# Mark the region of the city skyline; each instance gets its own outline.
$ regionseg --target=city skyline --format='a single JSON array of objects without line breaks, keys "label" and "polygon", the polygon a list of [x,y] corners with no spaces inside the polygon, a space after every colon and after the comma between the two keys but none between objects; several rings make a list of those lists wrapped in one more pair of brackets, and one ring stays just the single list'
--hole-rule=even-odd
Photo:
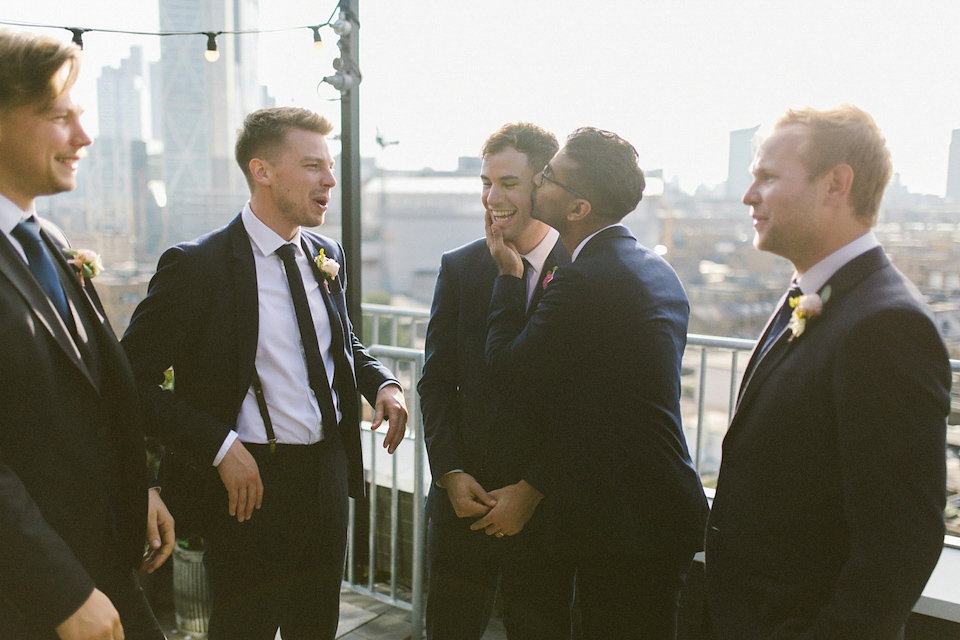
[{"label": "city skyline", "polygon": [[[960,71],[960,44],[954,36],[960,5],[939,0],[920,0],[914,3],[810,0],[801,7],[781,0],[739,0],[724,4],[687,0],[654,6],[631,2],[609,2],[589,7],[567,0],[548,2],[465,1],[452,12],[449,4],[435,0],[410,1],[360,0],[361,123],[362,153],[388,168],[453,168],[459,156],[475,154],[486,135],[506,121],[532,119],[562,136],[583,123],[613,129],[635,144],[646,169],[662,169],[666,180],[678,175],[683,189],[690,193],[701,183],[714,187],[726,179],[729,132],[769,123],[789,107],[854,103],[872,113],[886,134],[901,183],[918,193],[945,194],[951,131],[960,127],[960,86],[946,81]],[[280,104],[296,104],[317,109],[339,120],[339,103],[325,101],[314,89],[324,75],[332,75],[337,36],[324,29],[325,50],[314,52],[310,30],[235,37],[258,37],[260,79]],[[54,0],[41,5],[4,8],[0,19],[58,25],[147,31],[158,30],[157,2],[101,0],[83,4]],[[159,38],[94,32],[86,35],[86,67],[76,91],[95,113],[95,82],[102,66],[116,66],[134,44],[143,45],[147,60],[159,58]],[[336,3],[274,0],[260,6],[260,30],[280,29],[324,22]],[[377,129],[400,144],[381,150],[374,141]],[[336,94],[326,84],[320,90],[325,98]],[[202,55],[203,37],[197,37],[198,55]],[[87,118],[87,126],[96,131],[95,118]]]}]

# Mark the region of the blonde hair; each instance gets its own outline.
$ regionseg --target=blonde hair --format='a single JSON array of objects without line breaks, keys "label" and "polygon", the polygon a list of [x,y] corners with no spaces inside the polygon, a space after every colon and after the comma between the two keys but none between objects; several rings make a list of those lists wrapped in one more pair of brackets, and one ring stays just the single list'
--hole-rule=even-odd
[{"label": "blonde hair", "polygon": [[326,136],[332,132],[334,126],[327,118],[308,109],[293,107],[277,107],[258,110],[251,113],[245,118],[242,129],[238,130],[238,137],[235,148],[236,159],[251,189],[254,183],[249,167],[250,161],[256,157],[272,159],[283,143],[288,132],[294,129],[301,129]]},{"label": "blonde hair", "polygon": [[864,111],[852,105],[844,104],[832,109],[820,110],[809,108],[790,110],[776,122],[775,128],[796,124],[806,125],[809,134],[798,150],[807,172],[808,179],[813,180],[838,164],[848,164],[853,170],[854,177],[849,199],[859,218],[871,226],[875,224],[879,207],[884,190],[892,175],[892,163],[885,139],[872,117]]}]

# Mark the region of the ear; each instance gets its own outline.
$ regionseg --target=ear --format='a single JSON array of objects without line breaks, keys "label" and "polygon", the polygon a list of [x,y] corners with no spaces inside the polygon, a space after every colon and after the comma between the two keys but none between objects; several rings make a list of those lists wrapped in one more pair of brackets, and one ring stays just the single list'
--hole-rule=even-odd
[{"label": "ear", "polygon": [[575,199],[572,204],[566,218],[570,221],[575,222],[584,220],[590,212],[592,208],[590,202],[584,199]]},{"label": "ear", "polygon": [[854,176],[854,171],[848,164],[842,163],[834,166],[825,173],[823,177],[826,185],[826,197],[828,202],[835,204],[846,203],[851,190]]},{"label": "ear", "polygon": [[263,185],[270,185],[269,172],[269,167],[266,161],[259,158],[252,158],[249,162],[248,167],[255,183]]}]

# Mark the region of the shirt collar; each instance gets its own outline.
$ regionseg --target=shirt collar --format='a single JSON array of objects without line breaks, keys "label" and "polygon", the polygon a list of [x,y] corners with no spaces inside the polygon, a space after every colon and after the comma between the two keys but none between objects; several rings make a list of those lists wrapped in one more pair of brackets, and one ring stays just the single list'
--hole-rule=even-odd
[{"label": "shirt collar", "polygon": [[550,227],[544,237],[537,246],[528,253],[522,255],[538,273],[542,270],[547,258],[555,245],[559,234],[556,229]]},{"label": "shirt collar", "polygon": [[880,245],[873,231],[869,231],[831,254],[817,263],[797,279],[797,283],[803,293],[817,293],[838,270],[858,256]]},{"label": "shirt collar", "polygon": [[0,193],[0,230],[9,235],[16,225],[36,214],[35,206],[31,205],[30,209],[25,212],[9,199]]},{"label": "shirt collar", "polygon": [[581,251],[588,241],[601,232],[612,227],[626,227],[621,223],[616,223],[603,228],[602,228],[588,236],[579,244],[575,250],[572,255],[571,261],[575,261]]},{"label": "shirt collar", "polygon": [[[280,246],[289,243],[270,228],[255,215],[248,201],[245,205],[241,214],[241,219],[245,229],[255,249],[265,256],[272,255]],[[300,229],[298,228],[295,237],[288,242],[294,244],[296,253],[303,254]]]}]

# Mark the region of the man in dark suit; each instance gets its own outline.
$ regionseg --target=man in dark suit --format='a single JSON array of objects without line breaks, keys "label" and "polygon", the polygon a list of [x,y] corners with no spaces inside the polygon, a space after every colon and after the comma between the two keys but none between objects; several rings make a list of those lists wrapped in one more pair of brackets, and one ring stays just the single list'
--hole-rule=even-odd
[{"label": "man in dark suit", "polygon": [[[524,407],[496,392],[485,363],[486,319],[497,268],[483,238],[443,255],[426,336],[424,371],[419,384],[427,449],[434,480],[428,500],[428,560],[429,582],[426,617],[428,638],[440,640],[479,640],[487,626],[499,583],[506,629],[510,638],[570,638],[573,570],[550,554],[539,519],[512,524],[509,538],[502,531],[492,538],[469,526],[492,510],[504,518],[512,518],[510,496],[534,453],[540,438],[535,427],[522,416]],[[559,149],[555,136],[535,125],[523,122],[505,125],[486,141],[481,152],[482,204],[526,261],[525,303],[528,310],[535,308],[557,266],[569,263],[569,256],[554,229],[530,217],[533,178]]]},{"label": "man in dark suit", "polygon": [[[532,216],[556,228],[573,261],[557,270],[533,315],[526,322],[523,300],[522,263],[494,217],[487,215],[488,245],[499,267],[490,307],[487,355],[491,378],[503,393],[514,393],[530,408],[539,433],[538,454],[525,471],[516,502],[542,515],[554,550],[576,567],[584,637],[590,639],[675,638],[680,589],[693,555],[702,542],[707,502],[691,462],[680,423],[680,362],[685,345],[689,306],[678,276],[660,256],[640,245],[620,220],[637,206],[645,184],[634,147],[614,134],[590,127],[576,130],[535,181]],[[473,525],[492,535],[512,525],[497,520],[493,510]]]},{"label": "man in dark suit", "polygon": [[[272,640],[279,627],[287,640],[334,638],[345,555],[348,496],[364,496],[357,389],[376,407],[373,428],[389,420],[384,446],[392,453],[403,438],[407,415],[400,383],[358,342],[347,314],[342,249],[337,242],[301,228],[322,225],[335,179],[326,137],[333,128],[326,118],[303,108],[274,108],[248,114],[237,141],[236,156],[252,191],[249,203],[230,224],[195,241],[174,246],[161,257],[158,270],[122,341],[139,382],[148,421],[172,451],[206,472],[202,490],[192,494],[207,513],[205,560],[214,600],[209,632],[212,640]],[[158,387],[171,365],[175,376],[173,393]]]},{"label": "man in dark suit", "polygon": [[836,109],[788,111],[760,148],[753,167],[755,179],[743,198],[754,218],[756,248],[788,258],[796,268],[795,286],[763,333],[744,374],[736,410],[723,444],[723,457],[706,540],[706,618],[714,637],[728,639],[793,638],[885,640],[902,637],[903,625],[938,560],[943,545],[945,489],[945,419],[949,411],[950,370],[946,350],[920,293],[889,261],[872,232],[883,191],[893,172],[884,139],[870,115],[846,104]]},{"label": "man in dark suit", "polygon": [[[173,523],[155,489],[149,491],[142,428],[134,381],[128,364],[107,321],[89,278],[82,278],[64,258],[65,239],[56,228],[36,216],[34,198],[75,189],[77,164],[91,141],[78,120],[82,111],[69,94],[78,70],[80,49],[52,38],[0,30],[0,328],[0,367],[8,376],[0,395],[0,638],[24,640],[118,638],[156,640],[164,637],[132,573],[138,565],[152,572],[168,557],[174,544]],[[145,533],[150,544],[144,555]]]}]

